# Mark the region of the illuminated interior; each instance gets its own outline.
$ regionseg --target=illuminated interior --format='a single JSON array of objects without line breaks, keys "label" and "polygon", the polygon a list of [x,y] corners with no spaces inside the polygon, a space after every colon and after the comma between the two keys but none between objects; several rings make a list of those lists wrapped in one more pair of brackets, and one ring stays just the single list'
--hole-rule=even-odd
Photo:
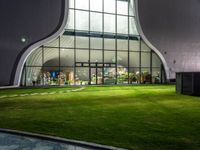
[{"label": "illuminated interior", "polygon": [[162,63],[159,58],[143,41],[138,33],[136,27],[134,11],[134,0],[70,0],[69,17],[64,34],[53,41],[40,47],[31,54],[27,60],[23,70],[22,85],[25,86],[38,86],[61,85],[92,85],[103,84],[107,85],[122,84],[156,83],[162,83],[165,79],[165,75]]}]

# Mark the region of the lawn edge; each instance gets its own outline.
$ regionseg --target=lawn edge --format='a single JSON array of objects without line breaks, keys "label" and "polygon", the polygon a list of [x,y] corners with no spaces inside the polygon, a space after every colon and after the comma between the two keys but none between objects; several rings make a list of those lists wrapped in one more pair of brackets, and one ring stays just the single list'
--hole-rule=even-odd
[{"label": "lawn edge", "polygon": [[37,139],[50,141],[51,142],[55,142],[60,143],[73,145],[82,147],[86,148],[102,150],[125,150],[127,149],[115,147],[111,146],[98,144],[90,142],[76,140],[63,138],[57,136],[53,136],[41,134],[29,132],[22,131],[9,129],[1,128],[0,127],[0,132],[2,133],[15,135],[20,136],[24,136]]}]

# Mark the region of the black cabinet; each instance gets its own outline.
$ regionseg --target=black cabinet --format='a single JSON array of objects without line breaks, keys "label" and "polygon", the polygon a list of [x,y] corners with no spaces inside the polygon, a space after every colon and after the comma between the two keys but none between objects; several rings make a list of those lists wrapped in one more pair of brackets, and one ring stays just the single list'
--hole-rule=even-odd
[{"label": "black cabinet", "polygon": [[179,93],[189,95],[193,95],[200,96],[200,72],[178,72],[180,73],[176,73],[176,89],[177,93]]}]

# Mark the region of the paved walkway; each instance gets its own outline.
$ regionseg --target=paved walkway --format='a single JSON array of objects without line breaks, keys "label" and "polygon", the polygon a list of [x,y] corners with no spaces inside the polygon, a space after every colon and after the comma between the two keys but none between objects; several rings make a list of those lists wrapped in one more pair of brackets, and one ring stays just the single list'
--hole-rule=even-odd
[{"label": "paved walkway", "polygon": [[85,148],[78,146],[67,144],[60,143],[48,141],[46,140],[41,140],[39,139],[22,136],[14,135],[10,134],[0,133],[0,150],[90,150],[87,148]]},{"label": "paved walkway", "polygon": [[61,94],[65,93],[76,92],[81,91],[85,89],[85,87],[80,87],[82,88],[73,89],[69,90],[65,90],[56,92],[49,92],[37,93],[23,94],[8,95],[4,95],[0,96],[0,99],[7,98],[21,97],[30,96],[43,95],[41,96],[46,95],[50,95]]},{"label": "paved walkway", "polygon": [[98,144],[81,141],[66,139],[58,137],[51,136],[39,134],[25,132],[14,130],[4,129],[0,128],[0,150],[127,150],[125,149],[115,147],[102,145]]}]

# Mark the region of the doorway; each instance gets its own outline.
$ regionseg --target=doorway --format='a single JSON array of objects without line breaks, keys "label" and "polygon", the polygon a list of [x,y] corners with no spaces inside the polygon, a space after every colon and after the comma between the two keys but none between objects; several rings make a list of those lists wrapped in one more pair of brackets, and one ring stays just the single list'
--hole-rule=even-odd
[{"label": "doorway", "polygon": [[90,70],[90,75],[91,79],[90,84],[93,85],[99,85],[103,84],[103,68],[101,67],[91,67]]}]

